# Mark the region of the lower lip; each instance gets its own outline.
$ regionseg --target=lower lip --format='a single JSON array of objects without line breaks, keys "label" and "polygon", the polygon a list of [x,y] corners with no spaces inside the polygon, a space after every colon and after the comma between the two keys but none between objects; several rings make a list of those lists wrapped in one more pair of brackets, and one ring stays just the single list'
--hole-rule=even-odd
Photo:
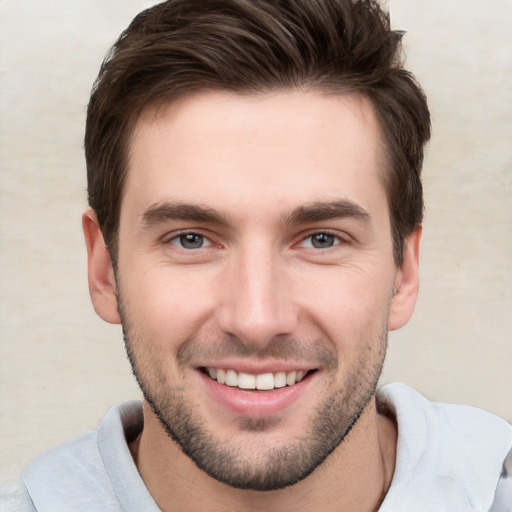
[{"label": "lower lip", "polygon": [[203,373],[199,372],[209,395],[224,408],[235,414],[251,418],[257,418],[274,416],[289,407],[302,396],[310,385],[316,374],[310,374],[300,382],[293,385],[266,391],[250,391],[242,390],[237,387],[232,387],[219,383]]}]

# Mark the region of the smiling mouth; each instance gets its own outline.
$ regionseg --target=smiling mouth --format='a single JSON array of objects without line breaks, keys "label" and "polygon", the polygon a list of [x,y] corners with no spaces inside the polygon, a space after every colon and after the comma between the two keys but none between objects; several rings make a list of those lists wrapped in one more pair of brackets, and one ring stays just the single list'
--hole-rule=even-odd
[{"label": "smiling mouth", "polygon": [[213,368],[209,367],[200,369],[213,380],[221,384],[231,387],[235,387],[245,390],[252,390],[267,391],[293,385],[300,382],[311,373],[316,370],[297,370],[286,372],[265,373],[256,375],[240,372],[230,369]]}]

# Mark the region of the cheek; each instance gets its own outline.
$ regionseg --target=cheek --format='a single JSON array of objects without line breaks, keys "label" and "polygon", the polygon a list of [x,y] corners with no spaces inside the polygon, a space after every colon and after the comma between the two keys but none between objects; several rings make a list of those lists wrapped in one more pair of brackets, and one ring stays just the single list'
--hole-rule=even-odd
[{"label": "cheek", "polygon": [[[382,330],[382,325],[387,323],[391,296],[391,284],[381,276],[353,268],[335,268],[320,279],[305,279],[300,287],[300,294],[303,298],[301,308],[315,324],[320,326],[332,341],[343,340],[346,345],[358,345],[362,337],[379,337]],[[306,280],[308,285],[304,286]]]},{"label": "cheek", "polygon": [[131,315],[130,323],[136,325],[154,338],[156,342],[165,343],[174,342],[191,335],[197,329],[197,325],[202,322],[211,310],[212,306],[210,297],[212,286],[212,280],[198,272],[194,273],[162,266],[157,266],[137,276],[132,273],[129,279],[122,279],[121,286],[123,301]]}]

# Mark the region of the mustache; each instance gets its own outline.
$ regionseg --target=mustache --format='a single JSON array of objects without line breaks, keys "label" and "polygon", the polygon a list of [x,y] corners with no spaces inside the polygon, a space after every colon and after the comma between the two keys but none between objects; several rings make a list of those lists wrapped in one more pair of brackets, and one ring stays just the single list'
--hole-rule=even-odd
[{"label": "mustache", "polygon": [[244,344],[240,339],[233,335],[227,335],[221,340],[213,340],[207,341],[193,337],[186,340],[178,350],[177,357],[178,363],[186,367],[193,361],[208,359],[220,359],[232,357],[237,357],[250,359],[307,362],[312,365],[334,370],[338,367],[338,359],[334,348],[317,341],[305,340],[299,340],[288,335],[279,335],[274,337],[262,348]]}]

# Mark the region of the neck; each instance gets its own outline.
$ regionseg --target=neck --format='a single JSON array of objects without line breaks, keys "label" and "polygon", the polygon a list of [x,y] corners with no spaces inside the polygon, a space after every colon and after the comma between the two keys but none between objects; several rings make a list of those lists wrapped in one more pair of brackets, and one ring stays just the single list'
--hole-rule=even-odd
[{"label": "neck", "polygon": [[163,512],[182,512],[192,510],[206,510],[210,512],[218,512],[232,509],[242,512],[293,510],[299,512],[318,510],[325,512],[367,512],[377,511],[389,488],[395,465],[397,430],[394,421],[377,412],[374,400],[367,407],[347,437],[311,475],[293,486],[281,490],[265,492],[235,489],[217,481],[198,469],[195,465],[167,435],[147,403],[144,403],[144,431],[131,446],[135,461],[142,478],[158,506]]}]

